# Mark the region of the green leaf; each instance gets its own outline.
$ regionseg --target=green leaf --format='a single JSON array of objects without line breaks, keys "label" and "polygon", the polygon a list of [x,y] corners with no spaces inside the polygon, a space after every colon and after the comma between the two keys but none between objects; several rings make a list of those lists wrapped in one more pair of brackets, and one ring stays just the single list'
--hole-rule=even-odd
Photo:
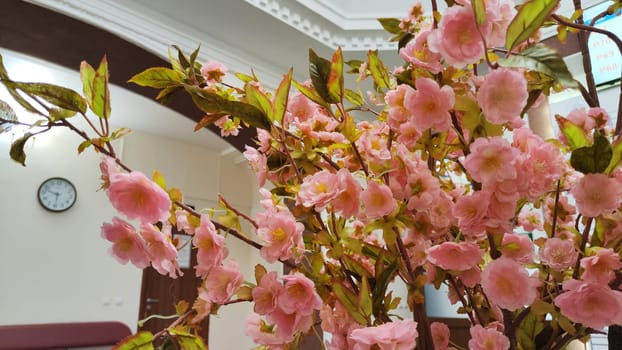
[{"label": "green leaf", "polygon": [[73,90],[52,84],[42,83],[7,82],[4,84],[12,89],[18,89],[28,94],[39,97],[56,106],[69,110],[84,113],[86,112],[86,102],[78,93]]},{"label": "green leaf", "polygon": [[605,171],[606,174],[610,174],[620,163],[622,159],[622,138],[616,138],[613,143],[612,146],[612,157],[610,162],[606,170]]},{"label": "green leaf", "polygon": [[350,89],[345,89],[344,93],[344,97],[351,103],[355,106],[362,106],[364,103],[364,98],[360,92],[356,92]]},{"label": "green leaf", "polygon": [[92,144],[91,140],[86,140],[79,144],[77,151],[78,151],[78,154],[80,154],[89,147],[93,145]]},{"label": "green leaf", "polygon": [[156,88],[160,89],[181,84],[183,81],[183,75],[180,73],[172,69],[163,67],[151,67],[142,72],[135,75],[128,81],[141,86]]},{"label": "green leaf", "polygon": [[382,26],[385,30],[386,31],[392,34],[399,34],[403,32],[401,28],[400,27],[400,20],[396,18],[379,18],[377,19]]},{"label": "green leaf", "polygon": [[343,57],[341,48],[339,47],[334,53],[331,61],[330,72],[328,79],[327,86],[330,97],[332,101],[339,102],[343,100],[344,81],[343,72]]},{"label": "green leaf", "polygon": [[246,96],[249,104],[255,107],[260,110],[273,122],[273,116],[274,114],[271,101],[270,101],[269,97],[256,86],[252,84],[246,84],[245,88]]},{"label": "green leaf", "polygon": [[169,328],[168,331],[171,335],[174,335],[175,339],[178,343],[181,349],[188,350],[208,350],[207,346],[202,338],[174,328]]},{"label": "green leaf", "polygon": [[573,150],[590,145],[590,140],[585,130],[581,127],[573,123],[569,120],[557,114],[555,117],[557,123],[560,130],[563,134],[569,147]]},{"label": "green leaf", "polygon": [[322,106],[327,107],[328,107],[328,105],[325,101],[319,94],[316,89],[308,87],[294,80],[293,79],[292,83],[302,94],[314,102]]},{"label": "green leaf", "polygon": [[25,166],[26,155],[24,151],[24,147],[29,138],[34,135],[31,133],[26,133],[21,137],[13,142],[10,149],[10,157],[15,161]]},{"label": "green leaf", "polygon": [[153,350],[154,348],[152,343],[153,339],[153,333],[146,331],[141,331],[124,339],[119,343],[113,347],[113,350]]},{"label": "green leaf", "polygon": [[363,276],[359,293],[358,302],[359,308],[364,316],[368,317],[372,315],[372,299],[370,295],[370,288],[368,279]]},{"label": "green leaf", "polygon": [[184,89],[190,94],[195,105],[204,112],[211,114],[215,113],[220,114],[230,115],[237,118],[254,127],[270,130],[271,125],[266,114],[252,105],[237,101],[230,101],[217,94],[206,91],[198,87],[189,85],[184,85]]},{"label": "green leaf", "polygon": [[316,91],[323,101],[330,103],[334,103],[339,102],[332,99],[327,86],[330,74],[331,68],[331,62],[323,58],[318,56],[313,49],[309,49],[309,71],[311,80]]},{"label": "green leaf", "polygon": [[502,58],[498,60],[499,65],[505,67],[524,68],[542,73],[552,77],[558,83],[567,88],[577,88],[578,84],[571,74],[562,58],[556,50],[543,44],[537,44],[517,54],[506,58]]},{"label": "green leaf", "polygon": [[367,319],[360,311],[357,304],[357,296],[353,292],[348,289],[344,288],[341,284],[337,283],[333,283],[332,287],[334,293],[337,298],[344,306],[348,312],[354,319],[357,322],[362,325],[367,325]]},{"label": "green leaf", "polygon": [[49,115],[52,120],[52,121],[56,121],[68,118],[75,116],[77,112],[76,111],[72,111],[60,108],[51,108],[49,111]]},{"label": "green leaf", "polygon": [[167,186],[165,178],[162,173],[157,170],[154,170],[153,173],[152,178],[155,183],[160,187],[165,190]]},{"label": "green leaf", "polygon": [[577,149],[572,152],[570,161],[573,168],[585,174],[592,173],[603,173],[608,167],[613,157],[613,152],[610,144],[607,138],[598,132],[594,132],[594,144],[591,146],[582,147]]},{"label": "green leaf", "polygon": [[181,65],[179,61],[175,56],[173,52],[169,46],[168,50],[168,54],[169,60],[171,64],[172,69],[182,74],[185,74],[185,71]]},{"label": "green leaf", "polygon": [[385,66],[379,58],[377,50],[370,50],[368,53],[368,69],[370,70],[372,77],[374,81],[378,87],[384,89],[388,89],[390,84],[390,77]]},{"label": "green leaf", "polygon": [[477,25],[482,25],[486,20],[486,11],[485,4],[484,0],[472,0],[471,3],[475,16]]},{"label": "green leaf", "polygon": [[18,119],[16,114],[10,105],[2,100],[0,100],[0,134],[11,129],[11,126],[14,124],[11,122],[17,122]]},{"label": "green leaf", "polygon": [[560,0],[529,0],[520,7],[517,14],[508,27],[506,37],[506,41],[505,45],[507,50],[511,51],[521,43],[530,37],[536,32],[555,9],[559,3]]},{"label": "green leaf", "polygon": [[101,61],[96,72],[86,61],[82,61],[80,68],[80,74],[83,85],[83,91],[90,109],[99,117],[105,119],[109,118],[111,110],[110,101],[110,96],[108,84],[109,80],[108,66],[106,56],[104,56]]},{"label": "green leaf", "polygon": [[283,76],[283,78],[276,91],[273,101],[273,120],[277,122],[279,125],[281,124],[286,111],[292,80],[293,70],[294,69],[290,68],[289,72]]}]

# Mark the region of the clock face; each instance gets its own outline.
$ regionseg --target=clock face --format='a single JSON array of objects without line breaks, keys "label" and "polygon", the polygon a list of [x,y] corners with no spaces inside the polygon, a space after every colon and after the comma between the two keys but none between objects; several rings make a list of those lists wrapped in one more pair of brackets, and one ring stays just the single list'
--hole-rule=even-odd
[{"label": "clock face", "polygon": [[55,212],[62,212],[72,207],[77,198],[77,192],[75,187],[69,180],[58,177],[54,177],[46,180],[41,184],[38,190],[38,199],[40,204],[46,209]]}]

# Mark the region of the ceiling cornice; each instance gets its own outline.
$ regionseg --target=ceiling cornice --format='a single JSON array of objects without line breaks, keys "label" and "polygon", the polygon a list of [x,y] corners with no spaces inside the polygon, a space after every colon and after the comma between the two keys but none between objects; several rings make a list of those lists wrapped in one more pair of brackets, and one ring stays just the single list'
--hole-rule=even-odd
[{"label": "ceiling cornice", "polygon": [[389,36],[376,21],[369,16],[355,18],[342,15],[333,6],[328,6],[326,1],[292,0],[244,0],[250,4],[332,49],[339,47],[344,51],[391,50],[396,50],[397,44],[387,40]]},{"label": "ceiling cornice", "polygon": [[[160,14],[145,8],[139,12],[111,0],[86,1],[80,0],[27,0],[30,2],[39,5],[75,18],[108,31],[137,45],[164,59],[168,59],[167,54],[169,48],[174,44],[189,53],[201,45],[201,52],[198,58],[199,62],[204,62],[208,60],[216,60],[225,63],[232,71],[247,72],[250,66],[262,79],[262,83],[269,88],[276,88],[282,77],[280,68],[267,62],[259,60],[238,48],[227,44],[182,23],[174,23]],[[247,58],[253,57],[252,61]]]}]

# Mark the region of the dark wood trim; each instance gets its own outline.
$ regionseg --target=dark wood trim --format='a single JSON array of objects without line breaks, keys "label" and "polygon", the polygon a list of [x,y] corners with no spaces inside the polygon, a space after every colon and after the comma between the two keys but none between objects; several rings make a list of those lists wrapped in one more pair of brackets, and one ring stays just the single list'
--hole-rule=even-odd
[{"label": "dark wood trim", "polygon": [[[157,90],[126,83],[129,78],[149,67],[158,66],[168,66],[167,62],[152,53],[102,29],[45,8],[19,0],[1,0],[0,5],[0,47],[26,54],[78,71],[81,60],[86,60],[92,65],[98,64],[102,57],[106,54],[109,64],[111,82],[124,88],[151,99],[155,98]],[[196,109],[188,96],[179,92],[172,100],[168,107],[195,121],[201,120],[203,113]],[[256,134],[255,129],[243,129],[237,137],[229,137],[224,139],[239,150],[243,150],[245,144],[252,145],[251,140]],[[219,131],[209,128],[219,136]]]}]

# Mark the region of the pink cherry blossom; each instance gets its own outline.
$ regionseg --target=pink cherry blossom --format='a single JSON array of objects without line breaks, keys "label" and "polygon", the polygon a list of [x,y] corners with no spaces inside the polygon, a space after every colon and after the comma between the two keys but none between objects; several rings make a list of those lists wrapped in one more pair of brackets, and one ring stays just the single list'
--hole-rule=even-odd
[{"label": "pink cherry blossom", "polygon": [[276,330],[275,332],[276,336],[282,339],[287,339],[288,342],[293,339],[296,332],[307,332],[313,324],[313,314],[291,313],[286,313],[279,308],[277,308],[270,314],[266,316],[267,320],[275,325]]},{"label": "pink cherry blossom", "polygon": [[389,187],[383,184],[380,184],[372,180],[368,182],[367,187],[361,194],[361,200],[365,208],[365,213],[367,217],[372,219],[379,218],[383,216],[391,214],[397,207],[397,203],[393,198],[392,193]]},{"label": "pink cherry blossom", "polygon": [[438,25],[438,29],[432,31],[428,37],[428,44],[431,51],[440,53],[447,63],[455,67],[460,68],[468,64],[474,63],[480,60],[484,54],[484,46],[481,38],[481,34],[487,35],[490,29],[489,27],[478,28],[474,17],[473,10],[468,6],[452,6],[445,11],[441,20]]},{"label": "pink cherry blossom", "polygon": [[254,304],[254,311],[261,315],[271,314],[277,307],[277,298],[284,286],[277,280],[277,272],[272,271],[262,277],[257,287],[253,288],[252,293]]},{"label": "pink cherry blossom", "polygon": [[598,249],[596,254],[591,256],[582,258],[579,265],[584,269],[582,276],[582,280],[586,282],[601,283],[599,284],[608,285],[615,277],[615,272],[622,268],[622,263],[620,260],[620,256],[612,249],[608,248]]},{"label": "pink cherry blossom", "polygon": [[201,75],[205,78],[207,82],[213,83],[222,81],[222,79],[229,69],[223,64],[219,62],[215,61],[209,61],[203,65],[200,70]]},{"label": "pink cherry blossom", "polygon": [[511,147],[510,143],[502,137],[498,136],[489,138],[477,138],[470,146],[471,152],[465,160],[464,165],[473,179],[485,185],[495,182],[517,178],[517,173],[514,164],[518,154],[517,150]]},{"label": "pink cherry blossom", "polygon": [[152,267],[162,275],[168,275],[175,279],[178,275],[182,275],[177,262],[177,250],[171,240],[170,227],[162,231],[158,230],[154,225],[145,223],[140,225],[140,234],[146,242],[147,252],[151,261]]},{"label": "pink cherry blossom", "polygon": [[337,180],[338,194],[332,201],[333,209],[345,217],[349,217],[358,215],[360,208],[360,202],[361,186],[347,169],[343,168],[337,172]]},{"label": "pink cherry blossom", "polygon": [[505,43],[505,38],[508,25],[514,17],[516,13],[514,1],[509,0],[489,0],[485,2],[486,8],[486,20],[491,26],[490,33],[486,36],[486,40],[489,47],[503,46]]},{"label": "pink cherry blossom", "polygon": [[214,225],[207,215],[201,215],[200,227],[196,228],[196,232],[193,238],[193,244],[197,249],[197,265],[195,266],[195,270],[197,277],[206,278],[213,266],[219,266],[228,254],[228,250],[224,245],[224,237],[218,234]]},{"label": "pink cherry blossom", "polygon": [[316,294],[314,283],[309,279],[300,273],[294,273],[296,274],[282,276],[282,280],[284,281],[284,287],[278,298],[278,305],[281,310],[288,314],[295,313],[301,315],[311,315],[314,310],[319,310],[322,305],[322,301],[317,293]]},{"label": "pink cherry blossom", "polygon": [[182,231],[187,234],[190,235],[194,235],[195,231],[195,227],[190,223],[189,218],[188,220],[189,215],[187,211],[182,209],[179,209],[175,211],[175,215],[176,227],[178,231]]},{"label": "pink cherry blossom", "polygon": [[583,128],[586,132],[590,132],[595,129],[599,129],[605,127],[609,120],[609,116],[606,110],[597,107],[587,109],[583,108],[578,108],[573,110],[567,115],[567,119],[574,124]]},{"label": "pink cherry blossom", "polygon": [[452,242],[444,242],[433,246],[426,251],[428,261],[433,264],[446,270],[461,271],[468,270],[477,265],[482,261],[484,251],[476,244],[472,242],[462,242],[458,243]]},{"label": "pink cherry blossom", "polygon": [[405,47],[401,48],[399,51],[400,56],[407,62],[411,63],[416,67],[425,69],[435,74],[441,72],[441,66],[440,61],[441,55],[431,51],[428,47],[428,37],[430,33],[430,30],[422,30],[417,34],[415,38],[407,43]]},{"label": "pink cherry blossom", "polygon": [[480,325],[475,325],[470,328],[470,332],[471,338],[468,343],[469,350],[508,350],[510,347],[510,343],[508,338],[504,334],[493,328],[485,328]]},{"label": "pink cherry blossom", "polygon": [[217,304],[221,304],[227,302],[239,288],[243,281],[243,277],[239,270],[239,264],[233,260],[228,260],[226,265],[222,265],[213,267],[205,280],[205,287],[207,295],[207,300]]},{"label": "pink cherry blossom", "polygon": [[523,74],[514,70],[504,68],[500,68],[493,71],[486,76],[486,79],[479,89],[477,96],[478,103],[481,107],[485,117],[488,121],[494,124],[502,124],[510,121],[519,116],[527,101],[528,95],[527,82]]},{"label": "pink cherry blossom", "polygon": [[247,145],[243,154],[248,161],[250,165],[256,176],[259,187],[263,187],[265,184],[267,172],[267,159],[265,155],[254,148]]},{"label": "pink cherry blossom", "polygon": [[244,333],[252,339],[254,343],[266,346],[271,350],[283,350],[287,349],[287,343],[291,340],[285,338],[279,337],[265,320],[262,319],[261,316],[255,313],[251,313],[245,320],[245,331]]},{"label": "pink cherry blossom", "polygon": [[312,117],[318,109],[318,105],[310,100],[300,92],[296,92],[288,99],[287,108],[286,114],[284,119],[286,123],[299,122],[297,123],[306,121]]},{"label": "pink cherry blossom", "polygon": [[571,194],[575,197],[578,211],[583,215],[589,217],[596,217],[603,214],[607,214],[616,210],[620,204],[622,197],[622,188],[615,178],[611,178],[604,174],[600,173],[592,173],[584,175],[571,190]]},{"label": "pink cherry blossom", "polygon": [[587,327],[598,329],[614,324],[622,325],[622,292],[613,290],[607,286],[599,283],[594,283],[584,282],[577,280],[567,280],[562,284],[565,292],[557,296],[554,301],[555,305],[559,307],[562,314],[574,322],[580,323]]},{"label": "pink cherry blossom", "polygon": [[355,329],[351,332],[350,337],[355,343],[354,350],[370,350],[374,345],[381,350],[411,350],[415,347],[418,334],[417,329],[417,322],[408,319],[398,320],[382,324],[378,326]]},{"label": "pink cherry blossom", "polygon": [[169,212],[171,208],[171,201],[166,191],[153,182],[140,172],[134,171],[130,173],[116,173],[110,174],[110,186],[106,192],[114,208],[129,219],[138,219],[142,222],[147,223],[152,223],[167,220],[169,216]]},{"label": "pink cherry blossom", "polygon": [[394,89],[387,92],[385,96],[385,101],[389,108],[388,113],[388,125],[394,130],[398,130],[401,124],[409,120],[411,115],[410,111],[404,106],[405,96],[408,92],[414,92],[414,90],[409,84],[400,84]]},{"label": "pink cherry blossom", "polygon": [[484,230],[485,223],[485,219],[488,209],[490,201],[489,194],[483,191],[478,191],[466,196],[462,196],[457,199],[452,211],[453,215],[457,218],[459,227],[468,235],[476,235],[480,233]]},{"label": "pink cherry blossom", "polygon": [[450,332],[449,328],[446,323],[438,322],[432,322],[430,326],[434,347],[434,350],[446,350],[449,345],[450,336]]},{"label": "pink cherry blossom", "polygon": [[536,230],[543,230],[542,215],[534,210],[527,210],[523,209],[518,216],[518,223],[524,230],[528,232],[532,232]]},{"label": "pink cherry blossom", "polygon": [[537,296],[538,292],[537,288],[540,284],[539,278],[530,276],[525,268],[515,261],[504,257],[488,262],[482,273],[482,287],[491,302],[501,308],[513,311],[533,302]]},{"label": "pink cherry blossom", "polygon": [[129,260],[137,267],[141,269],[149,266],[149,258],[147,252],[145,243],[141,237],[136,232],[133,226],[117,217],[113,217],[112,223],[104,223],[101,228],[101,234],[103,238],[113,243],[109,251],[120,263],[125,265]]},{"label": "pink cherry blossom", "polygon": [[107,189],[110,185],[110,175],[112,174],[119,173],[120,171],[119,167],[114,158],[106,156],[101,157],[100,167],[102,183],[102,188]]},{"label": "pink cherry blossom", "polygon": [[503,256],[504,256],[516,261],[521,264],[525,264],[533,262],[534,257],[533,244],[529,236],[520,234],[504,234],[501,249]]},{"label": "pink cherry blossom", "polygon": [[451,117],[449,113],[455,102],[455,96],[452,88],[446,85],[441,88],[436,81],[428,78],[418,78],[415,83],[416,91],[410,91],[406,93],[404,103],[405,107],[412,113],[412,121],[418,129],[423,130],[433,128],[439,131],[444,131],[448,129],[451,124]]},{"label": "pink cherry blossom", "polygon": [[296,222],[296,218],[287,209],[283,209],[276,212],[269,212],[261,213],[257,215],[257,225],[258,223],[257,236],[261,239],[263,246],[260,251],[260,255],[267,261],[271,263],[281,259],[286,260],[294,257],[298,257],[304,250],[304,245],[302,241],[302,234],[304,227],[302,223]]},{"label": "pink cherry blossom", "polygon": [[339,194],[337,190],[337,175],[326,170],[323,170],[312,175],[305,177],[298,193],[297,202],[307,207],[315,207],[316,211],[320,211],[323,209]]}]

